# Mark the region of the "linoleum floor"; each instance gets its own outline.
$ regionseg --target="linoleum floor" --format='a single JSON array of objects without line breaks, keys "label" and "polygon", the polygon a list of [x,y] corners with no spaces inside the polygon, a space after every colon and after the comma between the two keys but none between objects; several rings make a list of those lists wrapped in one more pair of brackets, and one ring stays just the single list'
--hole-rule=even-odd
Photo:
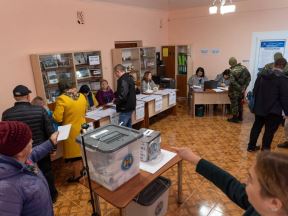
[{"label": "linoleum floor", "polygon": [[[245,106],[244,122],[238,124],[226,122],[227,116],[221,115],[221,110],[211,115],[206,115],[203,117],[192,117],[190,109],[186,100],[177,101],[177,115],[167,115],[163,114],[152,119],[151,129],[157,130],[161,131],[162,142],[174,146],[188,146],[204,158],[213,162],[231,173],[245,183],[248,170],[255,158],[256,154],[247,152],[246,149],[249,138],[250,131],[254,118]],[[177,165],[168,171],[163,175],[173,180],[169,193],[169,203],[167,216],[235,216],[242,215],[244,211],[233,203],[218,189],[212,184],[196,173],[193,165],[184,162],[183,175],[183,189],[184,203],[180,205],[177,204]],[[59,194],[58,200],[54,205],[55,216],[91,216],[91,207],[88,202],[89,198],[89,190],[78,183],[66,184],[65,179],[70,176],[72,171],[70,167],[61,160],[53,162],[54,171],[56,178],[56,183]],[[115,216],[119,215],[119,210],[115,208],[100,198],[102,215],[107,216]],[[284,151],[288,153],[285,149],[278,149],[276,145],[284,141],[284,136],[283,127],[280,127],[275,135],[272,146],[272,151]],[[260,145],[262,136],[260,135],[258,142]]]}]

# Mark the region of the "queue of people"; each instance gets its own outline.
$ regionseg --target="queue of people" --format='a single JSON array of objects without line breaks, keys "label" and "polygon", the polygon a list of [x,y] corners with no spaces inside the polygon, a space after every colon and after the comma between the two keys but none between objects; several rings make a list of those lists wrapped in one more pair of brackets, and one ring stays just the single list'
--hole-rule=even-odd
[{"label": "queue of people", "polygon": [[[71,124],[71,131],[67,140],[63,141],[63,157],[67,163],[72,164],[73,172],[66,182],[78,182],[83,175],[79,170],[83,169],[80,147],[75,141],[80,132],[81,126],[85,121],[85,115],[88,109],[112,102],[116,104],[116,109],[119,114],[119,124],[128,127],[132,127],[132,114],[136,106],[136,97],[135,82],[132,76],[125,71],[125,67],[120,64],[114,67],[114,74],[117,79],[117,89],[115,94],[105,80],[101,80],[101,89],[95,97],[88,85],[82,86],[78,92],[76,86],[68,79],[60,79],[58,85],[61,95],[56,99],[55,108],[52,112],[47,108],[42,98],[37,97],[30,103],[30,90],[25,86],[19,85],[14,88],[13,93],[15,105],[4,112],[0,123],[0,212],[7,212],[7,215],[35,215],[54,216],[52,203],[56,202],[58,194],[55,184],[51,166],[51,155],[56,150],[58,134],[52,124],[64,125]],[[173,148],[181,157],[196,166],[196,171],[222,190],[232,201],[245,210],[245,215],[283,216],[288,215],[288,193],[287,189],[288,181],[288,155],[269,151],[273,136],[283,118],[282,111],[288,117],[288,79],[283,72],[287,64],[285,58],[278,58],[271,69],[262,73],[257,78],[253,92],[255,99],[254,113],[255,121],[251,130],[249,145],[247,151],[252,152],[258,150],[256,143],[262,127],[265,126],[261,153],[256,157],[256,161],[249,171],[247,184],[242,184],[234,177],[224,170],[194,153],[188,148]],[[240,104],[251,78],[247,68],[238,63],[235,58],[230,58],[229,63],[231,67],[215,77],[219,87],[229,86],[228,91],[231,102],[233,118],[227,121],[238,123],[243,117],[243,104]],[[189,84],[202,85],[206,80],[204,68],[199,67],[194,76],[189,79]],[[158,88],[151,78],[151,71],[144,74],[142,91]],[[265,100],[263,95],[269,96],[269,103]],[[1,194],[8,194],[4,198]]]}]

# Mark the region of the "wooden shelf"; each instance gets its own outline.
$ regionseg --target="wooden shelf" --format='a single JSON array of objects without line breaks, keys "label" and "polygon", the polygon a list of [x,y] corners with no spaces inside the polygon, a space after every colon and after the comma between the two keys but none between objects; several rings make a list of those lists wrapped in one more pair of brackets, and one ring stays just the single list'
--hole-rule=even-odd
[{"label": "wooden shelf", "polygon": [[[58,92],[58,83],[52,84],[46,83],[46,81],[49,81],[47,73],[54,71],[56,72],[55,80],[57,77],[59,82],[59,76],[66,73],[69,78],[76,86],[78,89],[80,83],[90,84],[91,83],[102,79],[102,66],[101,51],[81,51],[79,52],[52,53],[48,54],[34,54],[30,56],[31,63],[33,72],[36,90],[37,95],[50,100],[55,98],[55,93]],[[75,64],[78,63],[75,59],[75,55],[83,55],[87,61],[88,56],[95,55],[99,56],[99,65],[91,65],[87,63],[83,64]],[[76,72],[80,69],[86,69],[90,71],[97,70],[101,71],[101,74],[98,76],[91,76],[80,79],[77,79]],[[55,62],[55,67],[49,68],[44,68],[45,64],[48,65],[50,58],[52,63],[56,61],[58,65],[57,68]],[[69,65],[59,65],[64,60],[69,61]]]}]

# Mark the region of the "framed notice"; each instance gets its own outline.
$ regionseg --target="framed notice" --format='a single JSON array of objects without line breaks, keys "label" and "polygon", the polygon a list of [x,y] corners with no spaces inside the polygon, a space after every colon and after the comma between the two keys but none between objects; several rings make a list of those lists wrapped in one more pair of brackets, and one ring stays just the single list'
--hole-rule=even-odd
[{"label": "framed notice", "polygon": [[98,55],[90,55],[92,56],[88,56],[89,65],[99,65],[100,63],[100,56]]}]

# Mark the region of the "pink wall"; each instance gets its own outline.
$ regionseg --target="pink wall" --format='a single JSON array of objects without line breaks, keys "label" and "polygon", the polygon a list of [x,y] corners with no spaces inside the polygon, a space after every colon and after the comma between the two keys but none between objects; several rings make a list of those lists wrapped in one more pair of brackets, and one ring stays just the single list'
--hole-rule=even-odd
[{"label": "pink wall", "polygon": [[[0,45],[2,54],[0,61],[1,67],[0,92],[1,96],[0,105],[0,115],[7,108],[13,105],[12,90],[16,84],[26,84],[33,92],[32,96],[35,96],[35,91],[33,75],[30,64],[29,55],[36,53],[45,53],[63,51],[90,50],[102,50],[104,76],[112,84],[111,48],[114,48],[114,41],[129,40],[142,40],[144,46],[159,46],[168,41],[168,30],[167,25],[160,29],[160,19],[167,20],[168,13],[160,10],[143,9],[135,7],[120,6],[115,4],[103,3],[87,0],[1,0],[0,15],[1,36]],[[78,25],[76,22],[76,12],[79,10],[84,11],[86,21],[85,25]]]},{"label": "pink wall", "polygon": [[[230,56],[235,56],[240,61],[250,59],[250,52],[252,32],[283,31],[288,29],[288,0],[249,0],[237,2],[237,13],[223,16],[219,15],[209,16],[207,6],[179,11],[170,11],[168,20],[168,13],[160,10],[143,9],[135,7],[121,6],[116,4],[102,3],[90,0],[2,0],[0,10],[1,39],[0,46],[2,55],[0,61],[1,67],[0,92],[1,96],[0,105],[0,114],[13,104],[12,89],[16,84],[25,84],[35,93],[34,82],[30,64],[29,55],[35,53],[42,53],[62,51],[91,50],[102,50],[104,76],[112,84],[111,57],[111,50],[114,45],[114,41],[125,40],[143,40],[144,46],[159,46],[165,44],[191,44],[194,67],[205,66],[209,78],[213,78],[216,74],[221,72],[228,66],[227,61]],[[200,48],[220,48],[220,55],[200,55]],[[81,10],[85,12],[86,25],[76,25],[76,10]],[[162,18],[163,28],[159,27]]]},{"label": "pink wall", "polygon": [[[214,79],[216,75],[228,67],[228,61],[229,57],[234,56],[240,61],[249,60],[252,40],[252,32],[284,31],[288,29],[288,0],[248,0],[246,1],[237,2],[237,12],[233,14],[219,15],[208,15],[208,6],[178,11],[171,11],[169,15],[169,40],[170,44],[191,44],[194,70],[199,66],[203,66],[206,70],[207,78]],[[210,51],[214,48],[220,48],[220,55],[212,55]],[[209,48],[209,54],[204,55],[199,51],[203,48]]]}]

